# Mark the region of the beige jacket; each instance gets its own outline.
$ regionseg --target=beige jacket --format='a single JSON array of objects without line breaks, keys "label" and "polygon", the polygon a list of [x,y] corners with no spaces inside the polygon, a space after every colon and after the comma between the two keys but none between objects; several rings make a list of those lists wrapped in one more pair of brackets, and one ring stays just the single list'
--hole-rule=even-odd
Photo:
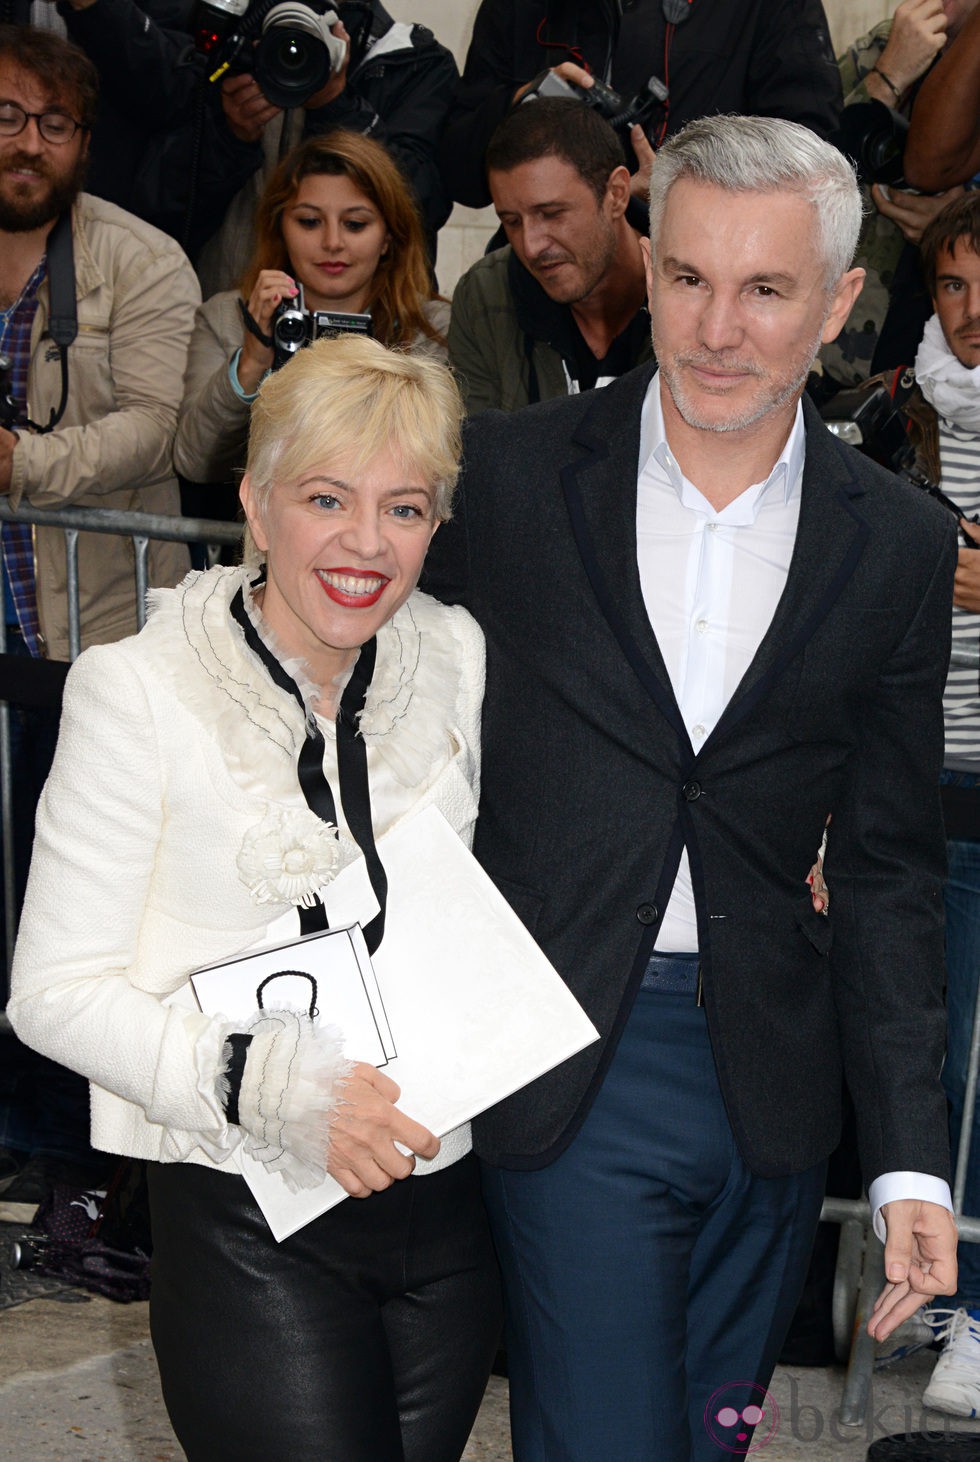
[{"label": "beige jacket", "polygon": [[[52,434],[22,434],[14,452],[10,502],[47,508],[73,505],[176,515],[180,504],[171,456],[185,362],[199,291],[191,266],[179,246],[161,231],[107,202],[82,193],[73,209],[73,235],[79,332],[69,351],[69,393],[65,414]],[[80,603],[83,646],[117,640],[137,629],[132,545],[128,538],[84,533],[79,540]],[[44,651],[51,658],[68,659],[65,545],[61,529],[35,528],[35,561],[39,617]],[[32,334],[27,406],[32,420],[45,423],[62,396],[59,356],[47,334],[50,289],[46,280],[40,290]],[[150,583],[173,586],[188,569],[187,551],[181,544],[154,544],[150,552]]]},{"label": "beige jacket", "polygon": [[[234,391],[229,378],[229,360],[242,345],[243,325],[238,303],[239,291],[224,291],[209,298],[198,310],[190,346],[174,454],[177,470],[192,481],[203,483],[226,483],[243,469],[246,457],[249,405]],[[428,321],[444,336],[448,333],[450,306],[447,301],[431,300],[423,307]],[[411,352],[446,362],[447,349],[420,332],[412,342]]]}]

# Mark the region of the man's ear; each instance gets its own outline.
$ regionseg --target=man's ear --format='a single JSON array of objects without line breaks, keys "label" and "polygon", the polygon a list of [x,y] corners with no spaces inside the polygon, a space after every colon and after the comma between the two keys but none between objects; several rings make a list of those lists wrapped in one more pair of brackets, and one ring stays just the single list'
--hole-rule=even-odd
[{"label": "man's ear", "polygon": [[252,538],[258,550],[263,553],[268,552],[268,538],[265,532],[263,517],[251,479],[250,474],[246,473],[243,477],[240,485],[239,496]]},{"label": "man's ear", "polygon": [[857,267],[845,272],[838,281],[834,290],[830,310],[825,321],[821,337],[822,343],[828,343],[836,338],[846,322],[863,286],[866,272],[863,268]]},{"label": "man's ear", "polygon": [[646,279],[648,308],[652,308],[652,299],[654,283],[654,269],[651,242],[648,236],[640,235],[639,242],[644,263]]},{"label": "man's ear", "polygon": [[624,166],[617,166],[610,174],[607,182],[604,202],[609,205],[611,216],[615,219],[620,217],[625,213],[630,197],[630,175],[628,169]]}]

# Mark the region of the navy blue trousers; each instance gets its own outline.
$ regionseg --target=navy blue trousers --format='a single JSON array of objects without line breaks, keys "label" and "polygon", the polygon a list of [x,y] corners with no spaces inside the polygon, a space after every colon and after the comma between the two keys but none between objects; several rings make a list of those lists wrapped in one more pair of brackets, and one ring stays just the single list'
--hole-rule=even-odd
[{"label": "navy blue trousers", "polygon": [[736,1148],[719,1090],[704,1014],[688,996],[641,990],[609,1072],[582,1128],[566,1151],[548,1168],[519,1172],[484,1165],[484,1189],[505,1280],[508,1316],[508,1355],[515,1462],[654,1462],[716,1462],[747,1452],[757,1423],[756,1446],[777,1422],[765,1390],[802,1288],[824,1191],[825,1163],[796,1176],[768,1180],[751,1174]]}]

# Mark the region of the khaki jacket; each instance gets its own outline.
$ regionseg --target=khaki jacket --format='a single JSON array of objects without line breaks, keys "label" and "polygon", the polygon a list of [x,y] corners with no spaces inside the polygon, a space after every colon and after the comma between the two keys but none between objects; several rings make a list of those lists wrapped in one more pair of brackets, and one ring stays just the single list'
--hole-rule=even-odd
[{"label": "khaki jacket", "polygon": [[[100,199],[82,193],[72,211],[79,334],[69,350],[69,393],[65,413],[55,431],[46,435],[22,433],[13,455],[10,502],[47,508],[71,505],[179,515],[179,497],[171,456],[186,356],[199,289],[188,260],[174,241],[147,223]],[[128,538],[83,533],[78,540],[82,646],[118,640],[136,630],[133,544]],[[64,537],[61,529],[38,527],[34,532],[38,609],[44,654],[55,659],[68,659],[68,618]],[[32,421],[46,423],[62,397],[59,355],[48,334],[49,285],[43,281],[32,331],[27,407]],[[182,544],[151,544],[148,575],[153,586],[173,586],[188,569],[188,555]]]}]

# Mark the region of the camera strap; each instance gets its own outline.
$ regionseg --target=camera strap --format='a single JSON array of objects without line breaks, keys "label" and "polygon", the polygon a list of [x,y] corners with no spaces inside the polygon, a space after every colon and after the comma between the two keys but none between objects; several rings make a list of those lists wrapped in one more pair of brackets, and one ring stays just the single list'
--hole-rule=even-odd
[{"label": "camera strap", "polygon": [[238,301],[239,309],[245,329],[261,342],[263,346],[270,349],[274,347],[274,340],[272,336],[264,332],[250,312],[244,299],[239,296]]},{"label": "camera strap", "polygon": [[50,308],[47,333],[57,346],[61,372],[61,398],[57,409],[52,408],[48,424],[42,425],[27,420],[28,428],[38,434],[47,434],[54,430],[62,418],[66,409],[69,389],[68,350],[78,334],[76,283],[74,265],[71,210],[67,209],[56,221],[48,236],[46,248]]}]

